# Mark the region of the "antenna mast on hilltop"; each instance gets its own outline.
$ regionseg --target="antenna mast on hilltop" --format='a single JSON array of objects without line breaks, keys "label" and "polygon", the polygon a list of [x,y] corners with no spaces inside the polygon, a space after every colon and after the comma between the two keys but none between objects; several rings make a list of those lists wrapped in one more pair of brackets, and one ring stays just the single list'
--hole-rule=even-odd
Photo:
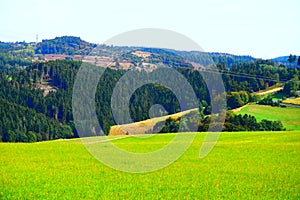
[{"label": "antenna mast on hilltop", "polygon": [[38,34],[36,34],[36,46],[38,42]]}]

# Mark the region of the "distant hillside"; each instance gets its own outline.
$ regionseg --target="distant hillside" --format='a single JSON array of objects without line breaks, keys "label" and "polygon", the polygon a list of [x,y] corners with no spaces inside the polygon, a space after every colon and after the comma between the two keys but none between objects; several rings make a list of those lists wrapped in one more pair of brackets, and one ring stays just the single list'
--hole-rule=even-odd
[{"label": "distant hillside", "polygon": [[34,56],[34,48],[35,48],[32,43],[20,42],[0,42],[0,70],[8,71],[12,71],[26,68],[30,65]]},{"label": "distant hillside", "polygon": [[193,51],[191,52],[178,52],[178,54],[191,61],[199,62],[205,64],[203,65],[208,65],[212,63],[212,61],[215,63],[223,63],[229,68],[233,67],[232,66],[244,63],[251,63],[258,59],[248,56],[242,56],[234,55],[226,53],[212,52],[214,53],[206,52]]},{"label": "distant hillside", "polygon": [[27,44],[29,43],[21,42],[14,42],[16,43],[10,42],[1,42],[0,40],[0,51],[1,53],[5,53],[9,51],[18,50],[19,50],[29,45]]},{"label": "distant hillside", "polygon": [[[214,52],[184,51],[179,51],[168,49],[162,49],[141,47],[115,46],[108,46],[103,44],[99,45],[82,40],[80,37],[70,36],[63,36],[52,39],[46,39],[39,43],[13,42],[6,43],[4,42],[0,42],[0,53],[9,54],[9,56],[17,56],[23,59],[27,59],[24,65],[18,61],[13,63],[11,62],[17,59],[4,56],[2,63],[2,68],[9,69],[17,69],[24,66],[28,66],[28,62],[39,60],[79,60],[100,66],[106,66],[108,65],[113,68],[126,70],[131,69],[142,69],[152,71],[156,64],[164,64],[173,67],[191,67],[191,62],[200,63],[201,66],[206,66],[212,64],[212,60],[215,64],[224,63],[228,69],[234,66],[245,63],[252,63],[259,60],[249,55],[242,56],[225,53]],[[297,67],[296,62],[291,65],[288,61],[288,56],[284,56],[268,60],[278,66],[282,64],[289,68]]]},{"label": "distant hillside", "polygon": [[[166,50],[153,48],[135,47],[113,47],[102,45],[97,54],[103,56],[122,55],[117,62],[124,61],[128,63],[133,63],[136,67],[138,63],[147,63],[151,64],[159,62],[176,67],[178,66],[185,67],[191,66],[183,60],[183,58],[192,61],[196,61],[201,63],[205,66],[211,64],[212,59],[216,63],[224,63],[230,68],[235,65],[247,62],[252,62],[256,60],[256,59],[250,56],[238,56],[230,54],[224,53],[212,53],[193,51],[189,52],[185,51]],[[69,36],[64,36],[62,37],[57,37],[53,39],[45,40],[37,44],[35,52],[37,54],[61,54],[73,56],[74,55],[88,55],[91,51],[91,50],[97,46],[96,44],[90,43],[83,40],[79,37]],[[137,51],[151,53],[149,58],[143,58],[136,55],[132,55],[131,53]]]},{"label": "distant hillside", "polygon": [[289,56],[280,56],[282,57],[278,57],[270,60],[272,61],[277,65],[282,65],[280,64],[284,65],[289,68],[294,68],[298,67],[297,65],[297,61],[295,61],[295,62],[291,64],[288,60]]}]

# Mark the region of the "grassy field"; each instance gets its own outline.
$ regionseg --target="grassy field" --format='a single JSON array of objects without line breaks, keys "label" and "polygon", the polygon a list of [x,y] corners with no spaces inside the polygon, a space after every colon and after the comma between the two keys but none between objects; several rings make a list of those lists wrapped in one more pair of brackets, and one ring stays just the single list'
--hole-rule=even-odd
[{"label": "grassy field", "polygon": [[[199,149],[206,134],[199,133],[190,147],[182,157],[166,168],[155,172],[143,174],[131,174],[117,171],[103,165],[89,154],[79,139],[75,140],[62,140],[29,144],[0,143],[0,199],[222,199],[300,199],[300,130],[290,132],[255,132],[223,133],[213,151],[203,159],[199,159]],[[172,134],[165,134],[143,139],[130,137],[120,140],[113,140],[116,145],[134,152],[152,151],[163,146],[175,136]]]},{"label": "grassy field", "polygon": [[258,121],[263,119],[274,120],[279,120],[283,123],[284,127],[288,130],[300,130],[300,108],[290,107],[283,108],[281,107],[274,107],[262,105],[253,104],[249,104],[244,107],[239,111],[238,110],[237,114],[247,114],[254,115]]},{"label": "grassy field", "polygon": [[283,99],[283,103],[292,104],[296,105],[300,105],[300,97],[296,98],[291,98],[284,100]]}]

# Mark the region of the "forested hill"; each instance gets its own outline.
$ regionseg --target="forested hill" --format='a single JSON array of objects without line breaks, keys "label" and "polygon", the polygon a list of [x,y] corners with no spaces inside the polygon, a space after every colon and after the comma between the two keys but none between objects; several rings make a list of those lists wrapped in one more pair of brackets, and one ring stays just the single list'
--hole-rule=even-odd
[{"label": "forested hill", "polygon": [[36,47],[35,53],[38,54],[57,54],[78,55],[87,55],[92,49],[96,47],[96,44],[89,43],[83,40],[79,37],[69,36],[65,36],[61,37],[57,37],[53,39],[49,40],[42,40],[42,42],[38,43]]}]

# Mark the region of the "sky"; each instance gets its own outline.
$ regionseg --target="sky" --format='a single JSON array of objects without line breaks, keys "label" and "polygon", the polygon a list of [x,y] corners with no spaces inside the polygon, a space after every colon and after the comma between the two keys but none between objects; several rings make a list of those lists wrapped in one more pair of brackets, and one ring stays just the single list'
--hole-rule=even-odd
[{"label": "sky", "polygon": [[221,52],[239,55],[248,55],[265,59],[292,54],[300,55],[300,28],[298,20],[300,19],[300,0],[184,0],[153,0],[149,1],[137,0],[64,0],[0,0],[0,41],[36,41],[36,35],[38,34],[39,41],[65,35],[79,36],[86,41],[98,43],[102,43],[116,35],[135,29],[146,28],[158,28],[171,30],[182,34],[193,40],[208,52]]}]

